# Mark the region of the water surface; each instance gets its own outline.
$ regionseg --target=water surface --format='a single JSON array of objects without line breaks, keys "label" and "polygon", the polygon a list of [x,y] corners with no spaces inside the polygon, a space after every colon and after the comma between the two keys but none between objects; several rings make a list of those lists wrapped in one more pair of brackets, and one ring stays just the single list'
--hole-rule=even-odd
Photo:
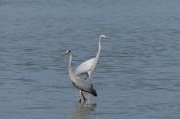
[{"label": "water surface", "polygon": [[[156,119],[160,118],[167,119],[180,119],[180,56],[180,43],[179,39],[180,33],[180,1],[176,0],[169,1],[143,0],[125,0],[81,1],[35,0],[19,0],[15,1],[11,0],[1,0],[0,3],[0,94],[0,117],[4,119],[50,119],[73,118],[90,119],[111,118]],[[98,39],[102,34],[112,39],[103,39],[101,43],[102,47],[101,52],[96,70],[91,75],[93,85],[97,92],[98,96],[94,98],[92,95],[85,93],[87,99],[86,103],[79,104],[79,91],[72,85],[68,72],[68,56],[61,57],[62,54],[69,50],[73,51],[73,57],[72,66],[73,70],[77,68],[79,64],[91,58],[95,57],[98,49]],[[85,74],[81,76],[85,79]]]}]

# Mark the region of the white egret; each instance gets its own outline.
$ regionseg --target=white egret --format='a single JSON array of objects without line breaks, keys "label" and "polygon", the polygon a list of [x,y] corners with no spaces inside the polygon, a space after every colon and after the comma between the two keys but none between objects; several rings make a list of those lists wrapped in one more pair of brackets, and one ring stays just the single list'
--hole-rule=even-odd
[{"label": "white egret", "polygon": [[90,82],[92,86],[91,79],[91,74],[96,68],[99,56],[100,55],[101,45],[100,43],[103,38],[107,39],[111,39],[103,35],[101,35],[99,39],[99,47],[96,57],[91,59],[84,62],[80,65],[79,66],[75,71],[74,71],[76,75],[85,74],[87,74],[86,79],[85,77],[85,81],[89,76],[90,78]]},{"label": "white egret", "polygon": [[67,50],[69,51],[65,51],[67,52],[61,56],[61,57],[65,55],[70,55],[69,66],[68,65],[69,70],[69,74],[73,84],[79,91],[80,93],[80,98],[79,102],[81,102],[81,93],[84,99],[84,103],[86,100],[82,92],[83,91],[90,93],[95,96],[97,96],[96,90],[85,80],[78,76],[74,73],[73,72],[71,68],[72,54],[70,50]]}]

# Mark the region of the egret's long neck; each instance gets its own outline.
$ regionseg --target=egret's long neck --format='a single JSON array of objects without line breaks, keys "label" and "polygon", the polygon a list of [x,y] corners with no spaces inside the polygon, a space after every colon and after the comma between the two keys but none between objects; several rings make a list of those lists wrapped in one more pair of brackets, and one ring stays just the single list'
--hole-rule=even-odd
[{"label": "egret's long neck", "polygon": [[68,64],[69,72],[70,74],[72,72],[71,65],[72,58],[72,54],[68,55],[70,56],[69,65]]},{"label": "egret's long neck", "polygon": [[98,60],[100,53],[101,48],[101,44],[100,43],[102,38],[100,36],[99,41],[99,48],[97,54],[95,58],[95,60]]}]

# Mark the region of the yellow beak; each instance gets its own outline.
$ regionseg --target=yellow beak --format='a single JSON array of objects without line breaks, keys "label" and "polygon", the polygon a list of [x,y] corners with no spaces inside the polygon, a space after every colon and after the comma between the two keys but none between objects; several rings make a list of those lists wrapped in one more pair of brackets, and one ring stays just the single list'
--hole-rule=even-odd
[{"label": "yellow beak", "polygon": [[103,37],[106,39],[111,39],[108,37]]}]

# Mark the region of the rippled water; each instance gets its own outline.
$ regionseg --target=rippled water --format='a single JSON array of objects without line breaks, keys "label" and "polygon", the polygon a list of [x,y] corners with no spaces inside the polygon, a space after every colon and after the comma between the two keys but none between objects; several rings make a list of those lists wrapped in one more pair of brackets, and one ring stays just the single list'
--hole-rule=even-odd
[{"label": "rippled water", "polygon": [[[147,0],[125,0],[81,1],[35,0],[37,1],[29,0],[1,0],[0,3],[0,96],[0,117],[4,119],[49,119],[70,118],[94,119],[105,118],[148,119],[152,118],[175,119],[180,119],[180,21],[180,1],[176,0],[167,1]],[[79,64],[91,58],[95,57],[98,49],[98,38],[103,34],[112,39],[103,39],[101,43],[102,47],[98,64],[96,70],[91,74],[93,85],[99,95],[95,97],[87,93],[84,94],[87,99],[86,103],[79,104],[79,91],[72,85],[68,72],[68,56],[60,57],[67,50],[71,50],[73,54],[72,66],[73,70],[77,68]]]}]

